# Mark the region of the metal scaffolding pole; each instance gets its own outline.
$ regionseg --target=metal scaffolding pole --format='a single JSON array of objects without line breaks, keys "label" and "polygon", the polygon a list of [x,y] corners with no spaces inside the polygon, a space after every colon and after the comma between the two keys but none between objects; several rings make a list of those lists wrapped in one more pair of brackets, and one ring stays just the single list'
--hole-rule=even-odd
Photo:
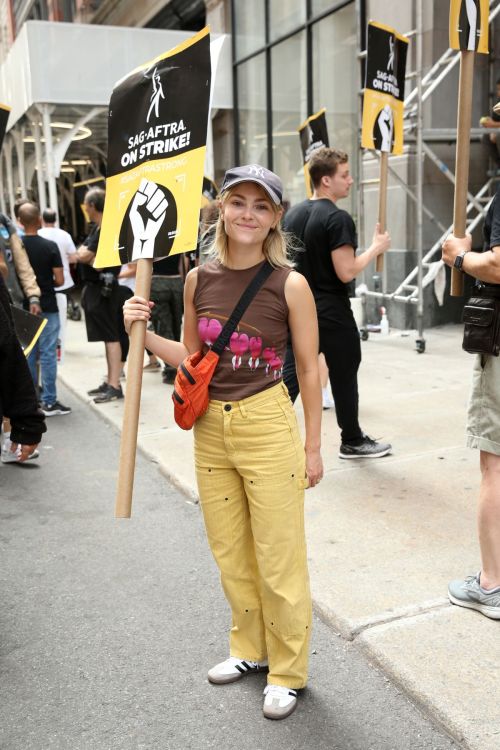
[{"label": "metal scaffolding pole", "polygon": [[418,273],[417,278],[418,295],[417,312],[417,327],[418,337],[416,341],[417,352],[421,353],[425,351],[423,312],[423,199],[424,160],[423,139],[423,111],[422,88],[423,48],[423,0],[416,0],[416,77],[417,99],[418,105],[416,127],[416,170],[417,184],[416,191],[417,195],[416,210],[416,242]]},{"label": "metal scaffolding pole", "polygon": [[56,213],[56,218],[58,221],[58,204],[57,187],[55,174],[54,153],[51,125],[51,107],[46,104],[38,105],[42,115],[42,124],[45,143],[45,152],[46,174],[50,206]]},{"label": "metal scaffolding pole", "polygon": [[40,126],[37,120],[32,120],[32,130],[34,139],[36,171],[38,191],[38,199],[41,212],[43,212],[47,207],[46,190],[45,186],[43,160],[42,155]]}]

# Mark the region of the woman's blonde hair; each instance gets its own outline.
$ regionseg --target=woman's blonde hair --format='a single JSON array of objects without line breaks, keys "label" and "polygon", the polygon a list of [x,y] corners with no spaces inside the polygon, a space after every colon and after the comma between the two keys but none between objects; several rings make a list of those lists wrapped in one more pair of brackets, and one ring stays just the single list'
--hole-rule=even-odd
[{"label": "woman's blonde hair", "polygon": [[[287,238],[281,227],[281,218],[274,229],[271,228],[263,244],[263,253],[266,259],[274,268],[285,267],[293,267],[293,263],[289,256]],[[222,212],[220,212],[216,225],[214,240],[209,252],[209,258],[218,260],[223,265],[228,265],[228,238],[225,230]],[[224,192],[220,197],[221,208],[232,194],[236,188],[236,186]],[[279,207],[274,202],[270,201],[273,210],[276,216],[279,212]]]}]

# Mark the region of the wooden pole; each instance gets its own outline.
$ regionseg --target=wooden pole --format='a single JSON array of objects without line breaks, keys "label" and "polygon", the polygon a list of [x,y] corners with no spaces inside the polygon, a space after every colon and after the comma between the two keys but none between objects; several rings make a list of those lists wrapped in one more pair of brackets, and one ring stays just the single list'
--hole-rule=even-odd
[{"label": "wooden pole", "polygon": [[[121,440],[119,469],[115,513],[115,518],[131,518],[131,512],[133,488],[141,391],[146,329],[146,322],[135,321],[131,328],[123,422]],[[153,261],[149,259],[140,259],[137,263],[137,269],[135,294],[149,300],[150,293]]]},{"label": "wooden pole", "polygon": [[[471,115],[474,66],[475,51],[461,51],[458,104],[455,183],[453,225],[454,236],[464,238],[466,234],[466,216],[469,168]],[[463,296],[463,273],[452,267],[451,272],[451,296]]]},{"label": "wooden pole", "polygon": [[[378,222],[380,225],[380,233],[386,232],[387,200],[388,168],[388,152],[381,151],[380,158],[380,170],[379,193],[379,199]],[[384,258],[382,253],[376,257],[376,273],[382,273],[384,266]]]}]

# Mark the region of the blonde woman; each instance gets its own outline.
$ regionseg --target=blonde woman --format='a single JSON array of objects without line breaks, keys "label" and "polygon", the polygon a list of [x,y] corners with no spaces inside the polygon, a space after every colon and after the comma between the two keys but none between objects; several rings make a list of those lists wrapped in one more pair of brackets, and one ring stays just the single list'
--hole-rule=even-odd
[{"label": "blonde woman", "polygon": [[[217,684],[232,683],[249,673],[269,670],[263,710],[266,718],[281,719],[290,715],[297,705],[297,690],[306,686],[311,625],[311,609],[304,529],[304,488],[315,486],[324,475],[320,451],[321,389],[318,368],[318,336],[315,303],[306,280],[292,269],[280,223],[282,215],[282,184],[278,176],[258,164],[231,169],[226,173],[221,192],[220,211],[210,261],[188,273],[185,286],[184,341],[169,341],[147,331],[146,347],[176,368],[188,354],[212,345],[241,295],[266,259],[274,269],[250,304],[219,361],[210,386],[209,410],[194,424],[195,462],[200,499],[210,546],[220,570],[222,586],[232,611],[229,658],[209,670],[208,681]],[[305,444],[301,441],[292,405],[281,377],[289,329],[292,337],[305,417]],[[123,305],[127,331],[135,320],[149,320],[151,303],[134,296]]]}]

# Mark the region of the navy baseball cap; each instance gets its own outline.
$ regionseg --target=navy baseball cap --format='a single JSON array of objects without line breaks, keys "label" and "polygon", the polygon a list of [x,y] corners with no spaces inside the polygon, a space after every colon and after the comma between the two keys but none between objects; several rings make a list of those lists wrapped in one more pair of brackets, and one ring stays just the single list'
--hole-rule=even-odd
[{"label": "navy baseball cap", "polygon": [[221,189],[222,193],[238,184],[246,182],[254,182],[262,187],[277,206],[282,204],[283,187],[281,179],[274,173],[266,168],[256,164],[251,164],[230,169],[226,171]]}]

